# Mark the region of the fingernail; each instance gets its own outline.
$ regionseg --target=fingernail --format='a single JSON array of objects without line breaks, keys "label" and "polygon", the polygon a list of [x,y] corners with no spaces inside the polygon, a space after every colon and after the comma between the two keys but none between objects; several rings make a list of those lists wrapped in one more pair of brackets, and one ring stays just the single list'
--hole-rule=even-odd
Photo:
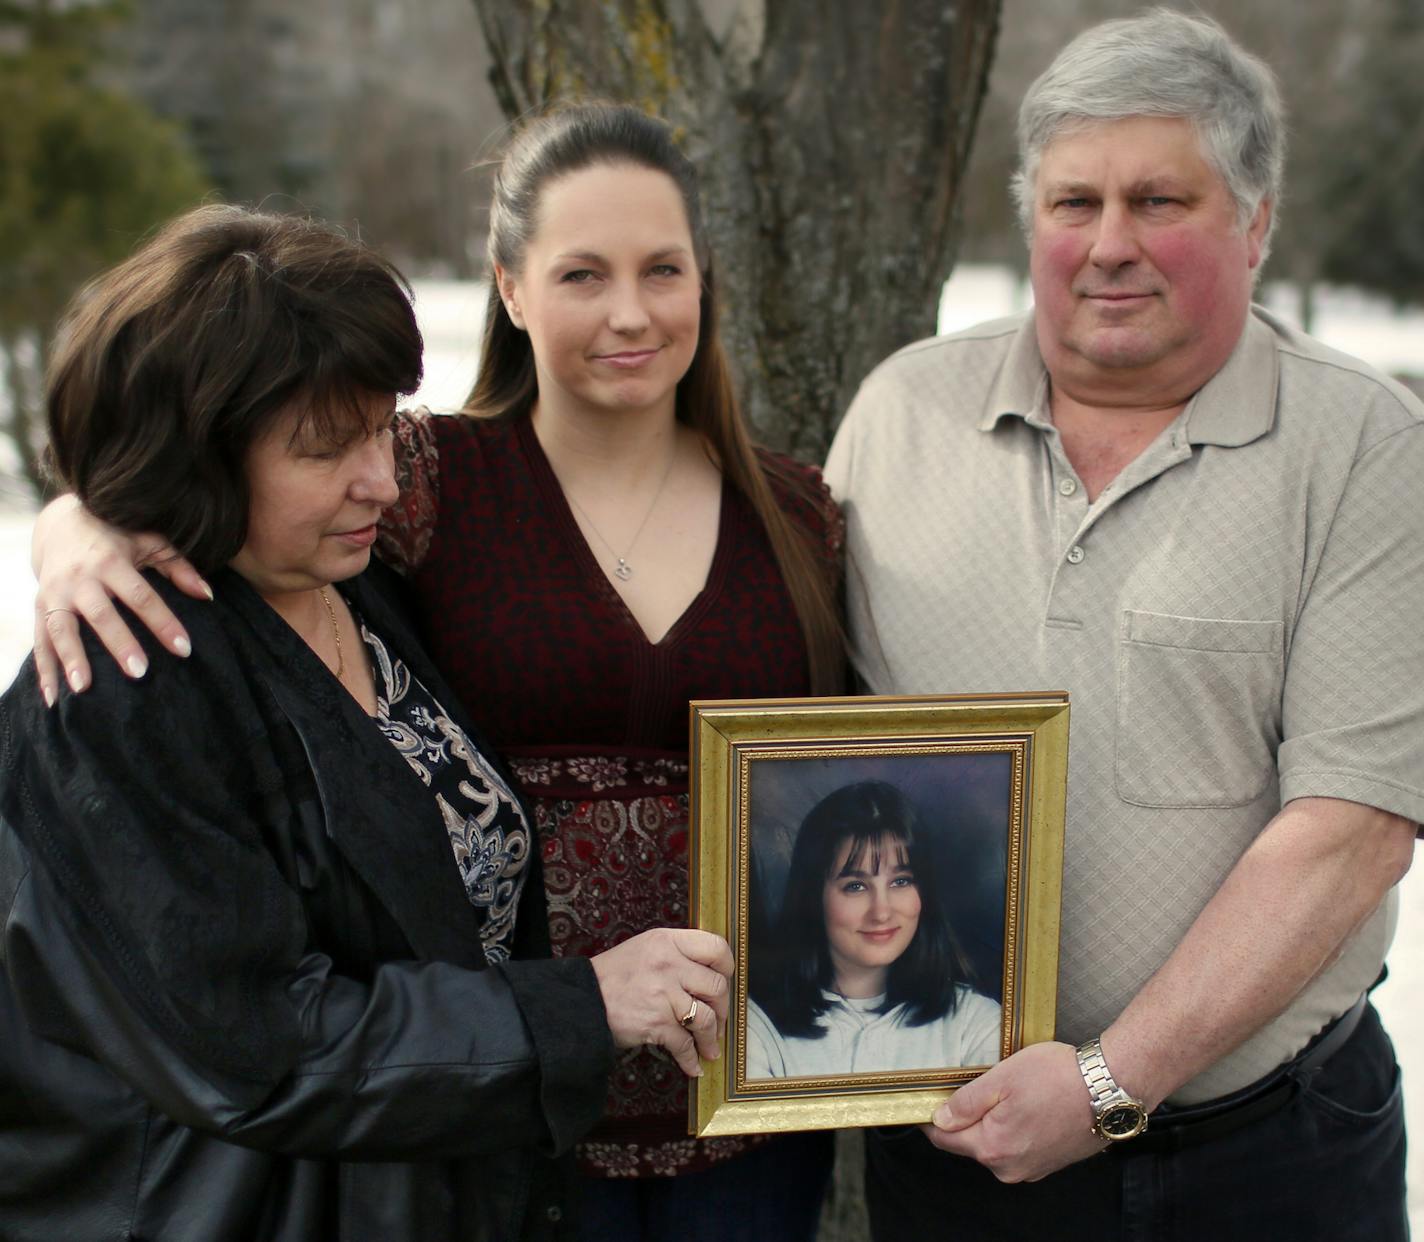
[{"label": "fingernail", "polygon": [[56,693],[55,689],[52,685],[46,684],[42,688],[42,694],[46,704],[47,708],[52,708],[56,700]]},{"label": "fingernail", "polygon": [[171,645],[175,653],[182,657],[186,658],[191,655],[191,644],[188,638],[180,635],[173,639]]},{"label": "fingernail", "polygon": [[85,687],[85,679],[79,671],[75,670],[68,675],[68,683],[75,692],[82,692]]},{"label": "fingernail", "polygon": [[127,658],[126,667],[131,677],[136,679],[144,676],[148,669],[147,660],[137,654]]},{"label": "fingernail", "polygon": [[940,1128],[947,1128],[951,1123],[953,1119],[953,1113],[949,1105],[945,1104],[937,1108],[933,1115],[933,1121],[934,1125]]},{"label": "fingernail", "polygon": [[209,601],[214,601],[214,594],[210,585],[204,580],[200,579],[200,586],[205,593]]}]

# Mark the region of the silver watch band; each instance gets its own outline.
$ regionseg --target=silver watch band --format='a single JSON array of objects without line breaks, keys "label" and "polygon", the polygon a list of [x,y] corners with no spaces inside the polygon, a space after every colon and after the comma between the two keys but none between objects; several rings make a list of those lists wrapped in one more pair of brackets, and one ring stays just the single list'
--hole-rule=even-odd
[{"label": "silver watch band", "polygon": [[1091,1039],[1077,1049],[1077,1057],[1080,1070],[1087,1086],[1095,1113],[1100,1112],[1105,1105],[1119,1099],[1125,1100],[1130,1098],[1117,1084],[1110,1071],[1103,1055],[1099,1039]]},{"label": "silver watch band", "polygon": [[1088,1089],[1094,1116],[1093,1131],[1100,1137],[1115,1142],[1135,1137],[1147,1128],[1148,1116],[1143,1102],[1133,1098],[1117,1084],[1108,1067],[1098,1039],[1092,1039],[1079,1046],[1076,1054],[1081,1074]]}]

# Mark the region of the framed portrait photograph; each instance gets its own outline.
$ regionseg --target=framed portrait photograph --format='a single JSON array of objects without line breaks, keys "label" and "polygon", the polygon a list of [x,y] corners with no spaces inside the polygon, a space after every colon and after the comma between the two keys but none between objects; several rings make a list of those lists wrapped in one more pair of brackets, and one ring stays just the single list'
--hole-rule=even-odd
[{"label": "framed portrait photograph", "polygon": [[736,964],[723,1056],[695,1084],[689,1126],[698,1136],[924,1122],[953,1090],[1027,1044],[1053,1038],[1070,708],[1066,692],[987,695],[710,701],[692,703],[692,922],[729,940]]}]

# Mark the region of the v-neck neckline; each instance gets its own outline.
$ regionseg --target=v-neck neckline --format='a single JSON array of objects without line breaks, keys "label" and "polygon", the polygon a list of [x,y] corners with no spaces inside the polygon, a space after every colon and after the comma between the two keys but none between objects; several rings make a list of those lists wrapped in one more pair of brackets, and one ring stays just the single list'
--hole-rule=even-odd
[{"label": "v-neck neckline", "polygon": [[606,602],[644,647],[654,650],[661,650],[674,646],[684,632],[696,624],[718,594],[725,578],[732,541],[730,527],[732,519],[731,489],[724,473],[722,479],[716,542],[712,559],[702,586],[686,607],[658,639],[652,639],[633,613],[599,562],[581,527],[536,434],[531,419],[526,416],[519,420],[517,430],[520,443],[536,484],[548,502],[547,512],[552,522],[562,533],[573,557],[586,581]]}]

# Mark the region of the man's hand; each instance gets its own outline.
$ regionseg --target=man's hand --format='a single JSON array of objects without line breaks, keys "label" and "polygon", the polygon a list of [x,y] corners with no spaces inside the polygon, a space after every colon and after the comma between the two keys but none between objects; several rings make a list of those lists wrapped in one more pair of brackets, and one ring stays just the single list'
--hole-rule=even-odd
[{"label": "man's hand", "polygon": [[[1291,800],[1252,844],[1165,963],[1102,1036],[1106,1057],[1120,1086],[1151,1107],[1227,1053],[1282,1010],[1313,977],[1335,960],[1344,942],[1406,872],[1413,854],[1416,824],[1375,808],[1332,798]],[[962,1089],[940,1109],[925,1133],[937,1147],[978,1160],[1005,1182],[1038,1180],[1105,1147],[1093,1133],[1091,1103],[1070,1045],[1047,1042],[1023,1049]]]},{"label": "man's hand", "polygon": [[1093,1112],[1073,1047],[1057,1042],[1031,1045],[998,1064],[961,1089],[935,1112],[934,1123],[923,1130],[936,1147],[977,1160],[1003,1182],[1035,1181],[1104,1149],[1105,1143],[1092,1132]]}]

